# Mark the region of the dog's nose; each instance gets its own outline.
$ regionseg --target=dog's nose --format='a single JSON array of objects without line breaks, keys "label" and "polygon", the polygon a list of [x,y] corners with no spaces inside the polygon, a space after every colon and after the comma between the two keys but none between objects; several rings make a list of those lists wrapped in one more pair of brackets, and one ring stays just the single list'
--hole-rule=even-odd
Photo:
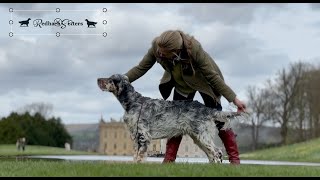
[{"label": "dog's nose", "polygon": [[98,78],[97,80],[98,82],[102,82],[105,78]]},{"label": "dog's nose", "polygon": [[98,85],[101,85],[102,83],[102,78],[98,78],[97,81]]}]

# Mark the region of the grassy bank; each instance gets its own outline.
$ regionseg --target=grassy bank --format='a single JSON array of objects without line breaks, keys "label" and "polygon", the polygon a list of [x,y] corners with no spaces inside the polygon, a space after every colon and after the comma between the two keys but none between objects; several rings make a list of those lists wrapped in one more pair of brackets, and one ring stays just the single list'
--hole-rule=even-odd
[{"label": "grassy bank", "polygon": [[305,142],[299,143],[294,144],[280,147],[261,150],[256,151],[248,153],[245,153],[240,155],[241,159],[267,160],[283,161],[304,162],[320,162],[320,138],[317,139]]}]

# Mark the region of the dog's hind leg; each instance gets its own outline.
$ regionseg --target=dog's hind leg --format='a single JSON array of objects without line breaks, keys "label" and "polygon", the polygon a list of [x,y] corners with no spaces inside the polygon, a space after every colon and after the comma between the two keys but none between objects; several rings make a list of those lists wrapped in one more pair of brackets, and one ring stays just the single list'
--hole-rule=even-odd
[{"label": "dog's hind leg", "polygon": [[210,164],[211,163],[222,163],[222,161],[223,155],[221,150],[215,146],[214,141],[213,142],[214,137],[207,134],[207,132],[203,133],[201,133],[197,135],[190,136],[198,146],[198,147],[204,151],[208,158]]},{"label": "dog's hind leg", "polygon": [[212,158],[213,160],[213,157],[209,151],[199,140],[199,138],[198,138],[194,135],[190,135],[190,136],[193,140],[196,145],[202,150],[203,150],[203,151],[207,156],[209,160],[210,163]]},{"label": "dog's hind leg", "polygon": [[204,142],[203,144],[203,140],[200,140],[200,138],[195,136],[190,136],[193,140],[196,145],[201,149],[202,149],[207,156],[209,160],[209,163],[213,163],[214,161],[213,162],[214,157],[213,154],[207,144],[206,146]]}]

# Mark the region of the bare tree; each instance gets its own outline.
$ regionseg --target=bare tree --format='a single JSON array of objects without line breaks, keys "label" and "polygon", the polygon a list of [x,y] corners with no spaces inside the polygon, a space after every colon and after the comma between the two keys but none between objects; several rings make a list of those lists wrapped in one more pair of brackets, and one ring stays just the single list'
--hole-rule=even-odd
[{"label": "bare tree", "polygon": [[305,94],[307,102],[307,107],[309,115],[308,125],[310,130],[309,131],[310,133],[309,138],[313,138],[320,137],[320,131],[319,133],[320,125],[320,67],[316,68],[311,68],[306,74],[306,78],[304,86],[305,88]]},{"label": "bare tree", "polygon": [[248,104],[247,103],[248,108],[252,113],[251,120],[251,124],[252,132],[251,130],[252,136],[252,150],[254,150],[258,148],[259,138],[259,131],[262,126],[270,119],[269,113],[270,109],[270,105],[268,102],[270,98],[270,91],[267,89],[261,89],[254,86],[249,86],[247,89],[247,95],[249,99]]},{"label": "bare tree", "polygon": [[310,109],[308,106],[308,97],[307,99],[308,93],[308,86],[310,79],[308,76],[310,67],[311,67],[310,64],[304,63],[297,63],[295,68],[302,72],[301,73],[301,79],[297,83],[296,89],[296,93],[292,100],[293,106],[292,112],[293,120],[291,123],[291,126],[293,130],[297,131],[298,136],[296,140],[297,141],[299,142],[307,140],[310,135],[308,134],[310,134],[308,130],[311,126],[308,122],[310,115]]},{"label": "bare tree", "polygon": [[319,129],[320,103],[320,73],[319,69],[312,68],[312,64],[306,63],[297,63],[294,70],[293,74],[299,74],[300,78],[298,82],[295,90],[295,94],[292,98],[292,120],[289,125],[293,130],[297,132],[298,137],[296,137],[296,141],[303,141],[317,137],[319,137],[320,134],[318,130]]},{"label": "bare tree", "polygon": [[52,112],[53,108],[53,105],[50,103],[38,102],[34,102],[30,104],[28,104],[18,109],[18,112],[21,113],[29,112],[32,116],[33,115],[36,113],[40,113],[43,117],[48,118]]},{"label": "bare tree", "polygon": [[297,96],[299,89],[298,87],[303,77],[303,63],[299,62],[298,63],[290,64],[289,71],[285,69],[280,70],[273,86],[271,83],[270,87],[273,91],[272,93],[273,99],[272,104],[275,113],[272,113],[274,121],[280,125],[281,129],[282,144],[288,144],[292,139],[289,138],[289,132],[290,126],[296,118],[294,112],[295,105],[294,100]]},{"label": "bare tree", "polygon": [[251,120],[252,128],[253,149],[257,148],[257,145],[259,137],[259,130],[263,124],[269,120],[273,121],[274,125],[280,127],[280,134],[282,138],[281,143],[284,144],[288,144],[293,142],[302,141],[320,136],[320,75],[320,63],[318,68],[311,68],[312,64],[297,62],[290,65],[288,69],[284,68],[279,71],[276,78],[273,81],[268,79],[265,88],[259,89],[250,86],[247,93],[249,98],[248,109],[251,109],[253,115]]}]

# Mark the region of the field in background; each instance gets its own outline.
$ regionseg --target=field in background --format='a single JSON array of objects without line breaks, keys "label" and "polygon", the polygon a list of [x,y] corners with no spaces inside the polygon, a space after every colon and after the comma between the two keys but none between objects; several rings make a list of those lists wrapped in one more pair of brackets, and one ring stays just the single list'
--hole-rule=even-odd
[{"label": "field in background", "polygon": [[63,148],[53,147],[41,146],[27,145],[25,151],[18,151],[15,144],[7,144],[3,145],[4,144],[0,145],[0,157],[20,156],[31,155],[81,155],[98,154],[89,152],[72,150],[68,151]]}]

